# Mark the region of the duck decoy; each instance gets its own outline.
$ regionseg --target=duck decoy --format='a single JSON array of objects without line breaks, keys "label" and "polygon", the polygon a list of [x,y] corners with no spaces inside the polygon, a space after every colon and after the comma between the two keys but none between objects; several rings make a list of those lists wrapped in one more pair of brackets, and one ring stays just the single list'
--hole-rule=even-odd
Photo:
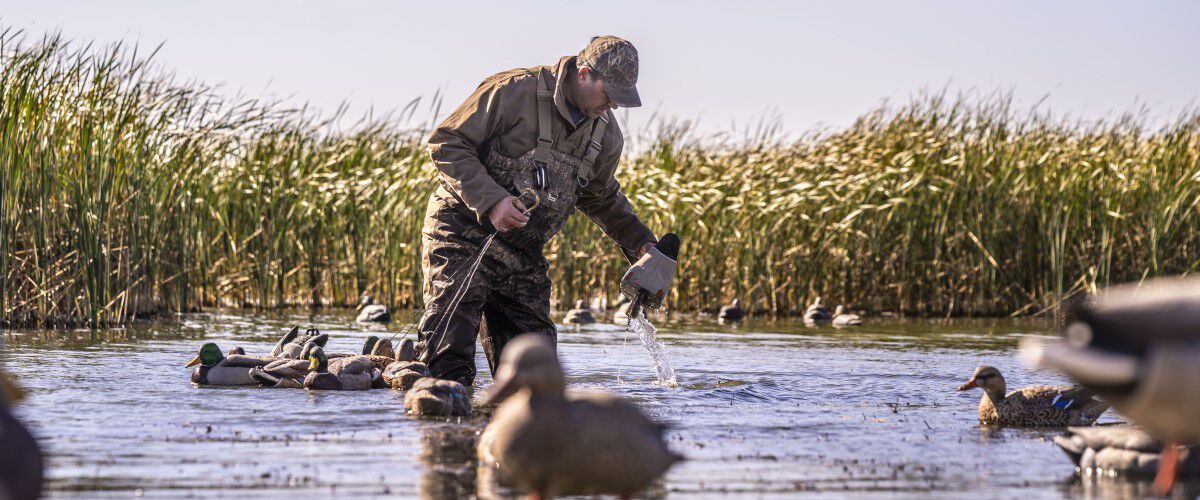
[{"label": "duck decoy", "polygon": [[41,450],[36,440],[23,424],[10,413],[9,406],[19,401],[25,394],[0,370],[0,498],[10,498],[16,500],[36,499],[40,497],[44,480],[44,462]]},{"label": "duck decoy", "polygon": [[645,488],[682,457],[670,451],[664,440],[664,426],[651,421],[637,406],[622,398],[606,393],[565,393],[564,374],[552,343],[543,336],[525,335],[513,339],[504,350],[494,386],[488,392],[488,402],[500,404],[480,438],[478,454],[482,467],[495,468],[504,477],[539,496],[613,494],[628,497]]},{"label": "duck decoy", "polygon": [[423,363],[416,361],[415,343],[410,339],[406,339],[400,343],[400,347],[396,352],[394,362],[388,364],[383,371],[382,376],[385,386],[406,391],[412,388],[415,382],[421,378],[429,377],[430,373],[427,366]]},{"label": "duck decoy", "polygon": [[595,323],[595,320],[587,304],[582,299],[575,302],[575,308],[568,311],[564,317],[563,322],[566,324],[572,324],[579,325]]},{"label": "duck decoy", "polygon": [[319,345],[314,342],[309,341],[299,359],[281,358],[262,367],[250,368],[249,375],[263,387],[278,388],[303,388],[303,381],[311,369],[311,361],[307,358],[312,349]]},{"label": "duck decoy", "polygon": [[189,367],[199,365],[193,372],[191,378],[192,382],[202,385],[252,385],[258,383],[250,375],[250,369],[256,367],[263,367],[277,359],[272,357],[238,355],[224,356],[218,346],[214,343],[205,343],[200,349],[198,356],[184,366]]},{"label": "duck decoy", "polygon": [[979,387],[983,392],[978,408],[980,422],[986,425],[1043,427],[1092,425],[1107,408],[1108,404],[1095,398],[1093,392],[1080,386],[1032,386],[1006,393],[1006,381],[996,368],[985,365],[978,367],[967,382],[958,387],[959,392]]},{"label": "duck decoy", "polygon": [[[1163,445],[1143,429],[1129,424],[1108,426],[1068,427],[1066,435],[1054,437],[1054,441],[1076,465],[1078,473],[1082,476],[1105,477],[1153,477],[1158,469]],[[1181,477],[1200,478],[1200,446],[1188,446],[1180,459],[1178,473]]]},{"label": "duck decoy", "polygon": [[805,324],[810,326],[815,325],[829,323],[833,318],[829,311],[822,301],[821,297],[816,297],[815,301],[807,307],[803,317]]},{"label": "duck decoy", "polygon": [[356,321],[360,323],[387,323],[391,321],[391,313],[389,308],[385,305],[375,303],[370,295],[364,295],[360,301],[359,312]]},{"label": "duck decoy", "polygon": [[847,312],[846,308],[842,305],[836,306],[832,321],[832,325],[836,327],[858,326],[862,324],[862,320],[859,315]]},{"label": "duck decoy", "polygon": [[416,381],[405,395],[404,405],[407,412],[414,415],[431,416],[469,416],[471,411],[469,395],[463,385],[455,381],[425,377]]},{"label": "duck decoy", "polygon": [[1154,484],[1155,493],[1166,495],[1175,482],[1183,447],[1200,444],[1200,278],[1171,277],[1109,288],[1090,300],[1080,300],[1069,306],[1063,338],[1047,342],[1031,338],[1022,341],[1021,353],[1037,366],[1057,369],[1112,403],[1116,410],[1165,444]]},{"label": "duck decoy", "polygon": [[718,316],[718,322],[723,324],[726,323],[733,323],[741,321],[745,317],[745,312],[742,307],[739,299],[734,299],[730,304],[724,305],[719,309]]},{"label": "duck decoy", "polygon": [[303,388],[313,390],[366,390],[372,388],[373,383],[378,377],[378,372],[371,360],[363,356],[349,356],[330,359],[325,353],[322,347],[315,346],[309,350],[310,372],[304,377]]},{"label": "duck decoy", "polygon": [[312,342],[324,347],[328,341],[329,336],[316,329],[307,329],[303,335],[299,334],[299,327],[295,326],[279,340],[271,352],[269,356],[295,359],[299,359],[307,343]]}]

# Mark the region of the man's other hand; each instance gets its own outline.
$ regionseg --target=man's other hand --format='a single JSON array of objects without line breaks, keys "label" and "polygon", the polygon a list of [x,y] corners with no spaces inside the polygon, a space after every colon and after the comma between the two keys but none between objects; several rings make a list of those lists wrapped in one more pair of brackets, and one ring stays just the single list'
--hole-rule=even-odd
[{"label": "man's other hand", "polygon": [[525,215],[526,207],[517,197],[512,196],[508,196],[496,204],[488,211],[487,215],[491,223],[499,232],[503,233],[509,230],[523,227],[529,222],[529,217]]}]

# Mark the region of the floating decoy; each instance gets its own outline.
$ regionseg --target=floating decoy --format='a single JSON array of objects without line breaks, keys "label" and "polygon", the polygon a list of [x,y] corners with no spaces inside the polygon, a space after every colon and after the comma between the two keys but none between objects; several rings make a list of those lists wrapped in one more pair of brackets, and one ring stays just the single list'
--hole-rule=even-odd
[{"label": "floating decoy", "polygon": [[431,416],[469,416],[471,411],[469,395],[463,385],[455,381],[425,377],[416,381],[405,395],[404,405],[407,412],[414,415]]},{"label": "floating decoy", "polygon": [[1021,352],[1038,366],[1058,369],[1106,399],[1125,417],[1165,443],[1154,485],[1155,492],[1161,495],[1168,493],[1176,478],[1183,447],[1200,444],[1200,278],[1159,278],[1142,283],[1117,286],[1106,290],[1090,301],[1079,301],[1068,308],[1064,339],[1047,342],[1031,339],[1022,340]]},{"label": "floating decoy", "polygon": [[803,319],[807,325],[816,325],[830,322],[833,318],[826,306],[823,303],[821,297],[817,297],[813,303],[806,308]]},{"label": "floating decoy", "polygon": [[329,337],[328,334],[322,334],[318,329],[308,329],[303,335],[299,334],[299,328],[297,325],[281,338],[271,352],[269,356],[295,359],[299,359],[307,343],[312,342],[324,347],[328,341]]},{"label": "floating decoy", "polygon": [[[1153,477],[1158,469],[1163,445],[1144,430],[1130,425],[1069,427],[1066,435],[1054,437],[1054,441],[1070,458],[1077,465],[1077,472],[1084,476],[1103,477]],[[1178,473],[1180,477],[1200,478],[1200,446],[1188,446],[1178,465]]]},{"label": "floating decoy", "polygon": [[515,338],[505,348],[494,385],[488,392],[489,403],[501,402],[481,436],[478,451],[481,466],[498,469],[500,474],[539,496],[616,494],[627,498],[646,487],[682,458],[668,449],[664,440],[665,427],[648,419],[638,407],[624,399],[608,393],[565,394],[564,374],[552,344],[543,336],[526,335]]},{"label": "floating decoy", "polygon": [[577,300],[574,308],[568,311],[564,317],[563,322],[566,324],[574,324],[578,325],[587,324],[591,324],[595,322],[594,318],[591,311],[583,300]]},{"label": "floating decoy", "polygon": [[391,321],[391,316],[390,309],[385,305],[375,303],[370,295],[364,295],[360,302],[358,315],[356,321],[362,323],[386,323]]},{"label": "floating decoy", "polygon": [[305,347],[300,359],[281,358],[262,367],[254,367],[249,370],[249,375],[263,387],[280,388],[303,388],[303,381],[311,370],[311,361],[307,358],[312,349],[319,345],[310,341]]},{"label": "floating decoy", "polygon": [[984,425],[1043,427],[1092,425],[1107,408],[1108,404],[1094,398],[1094,392],[1079,386],[1032,386],[1005,394],[1007,384],[997,368],[985,365],[978,367],[967,382],[958,387],[959,392],[979,387],[984,393],[978,406],[979,420]]},{"label": "floating decoy", "polygon": [[252,385],[258,383],[250,375],[250,369],[256,367],[264,367],[277,358],[269,357],[238,355],[224,356],[218,346],[214,343],[206,343],[200,349],[198,356],[184,366],[189,367],[200,365],[193,372],[191,378],[192,382],[202,385]]},{"label": "floating decoy", "polygon": [[730,304],[724,305],[719,309],[718,316],[718,321],[721,323],[731,323],[740,321],[745,317],[745,312],[742,307],[739,299],[734,299]]},{"label": "floating decoy", "polygon": [[832,325],[836,327],[857,326],[862,325],[862,320],[860,316],[852,313],[848,313],[843,305],[837,305],[834,314],[832,321]]},{"label": "floating decoy", "polygon": [[16,500],[35,499],[40,497],[44,479],[44,463],[40,448],[36,440],[20,421],[9,412],[9,406],[23,397],[23,392],[4,373],[0,371],[0,498],[10,498]]},{"label": "floating decoy", "polygon": [[307,389],[324,390],[366,390],[371,388],[373,383],[378,377],[378,371],[375,366],[368,358],[361,356],[351,356],[329,359],[320,346],[315,346],[309,351],[310,371],[306,376],[302,386]]}]

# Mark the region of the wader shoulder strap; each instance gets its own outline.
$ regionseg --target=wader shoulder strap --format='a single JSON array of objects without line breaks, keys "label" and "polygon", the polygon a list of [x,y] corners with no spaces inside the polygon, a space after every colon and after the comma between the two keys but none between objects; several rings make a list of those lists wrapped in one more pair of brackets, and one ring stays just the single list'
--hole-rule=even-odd
[{"label": "wader shoulder strap", "polygon": [[586,187],[592,176],[593,165],[601,150],[601,142],[604,136],[608,122],[608,118],[607,113],[603,113],[598,119],[593,129],[588,146],[577,174],[577,180],[580,187]]},{"label": "wader shoulder strap", "polygon": [[534,158],[537,163],[544,166],[549,163],[552,143],[552,112],[553,92],[548,89],[545,77],[545,70],[541,69],[537,75],[538,80],[537,95],[538,129],[538,138]]}]

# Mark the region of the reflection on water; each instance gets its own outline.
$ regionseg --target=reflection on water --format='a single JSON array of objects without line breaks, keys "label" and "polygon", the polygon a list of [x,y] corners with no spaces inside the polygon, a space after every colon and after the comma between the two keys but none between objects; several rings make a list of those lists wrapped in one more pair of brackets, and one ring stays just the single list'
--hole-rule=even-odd
[{"label": "reflection on water", "polygon": [[[1055,374],[1029,371],[1012,354],[1020,336],[1050,331],[1047,323],[1022,321],[878,321],[857,329],[806,328],[799,324],[758,322],[726,327],[699,320],[657,320],[658,337],[671,351],[680,388],[663,388],[637,339],[612,324],[565,330],[560,335],[560,351],[572,388],[611,390],[632,398],[656,419],[670,424],[669,445],[690,459],[674,467],[651,494],[657,496],[704,494],[771,496],[801,492],[821,496],[961,496],[980,493],[1039,498],[1098,492],[1073,480],[1073,466],[1049,440],[1055,430],[980,429],[975,416],[979,394],[953,391],[981,363],[1000,367],[1012,387],[1064,381]],[[204,340],[263,354],[292,323],[312,326],[331,334],[330,352],[356,351],[365,337],[381,331],[354,324],[352,312],[261,313],[232,311],[184,316],[180,320],[98,332],[6,332],[7,347],[0,361],[29,391],[30,397],[15,410],[41,439],[50,461],[49,481],[53,496],[189,496],[198,494],[245,497],[392,495],[438,498],[512,493],[479,472],[474,449],[487,412],[468,419],[418,420],[404,415],[402,394],[387,389],[355,393],[310,393],[301,390],[193,387],[183,366]],[[479,373],[489,372],[480,357]],[[480,389],[491,383],[481,375]]]}]

